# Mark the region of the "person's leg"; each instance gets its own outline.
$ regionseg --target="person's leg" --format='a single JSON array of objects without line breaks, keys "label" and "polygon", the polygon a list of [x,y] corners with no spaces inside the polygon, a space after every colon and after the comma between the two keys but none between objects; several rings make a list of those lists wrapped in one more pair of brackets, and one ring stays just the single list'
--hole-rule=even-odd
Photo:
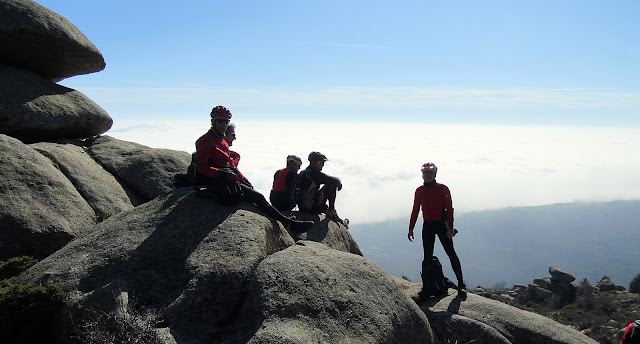
[{"label": "person's leg", "polygon": [[335,210],[335,202],[337,190],[336,192],[336,186],[332,184],[325,184],[322,189],[323,191],[323,198],[322,203],[325,204],[328,200],[328,209],[331,210]]},{"label": "person's leg", "polygon": [[424,254],[424,258],[423,262],[430,262],[433,255],[435,239],[435,232],[432,227],[430,223],[425,221],[423,225],[422,234],[422,241]]},{"label": "person's leg", "polygon": [[454,249],[453,240],[448,238],[446,235],[447,228],[443,221],[442,226],[438,229],[437,234],[440,241],[451,263],[452,268],[456,276],[458,283],[459,288],[464,286],[461,264],[459,259]]},{"label": "person's leg", "polygon": [[432,227],[431,223],[425,221],[423,225],[422,232],[422,242],[423,246],[424,256],[421,267],[421,277],[423,284],[423,288],[420,293],[421,297],[425,297],[424,293],[428,293],[430,292],[424,288],[428,284],[427,277],[427,273],[430,262],[431,263],[433,254],[435,239],[435,232]]},{"label": "person's leg", "polygon": [[299,221],[285,216],[272,206],[261,193],[245,185],[241,184],[241,187],[244,194],[244,199],[253,203],[260,209],[264,211],[267,215],[281,222],[286,226],[290,226],[291,230],[298,233],[305,232],[313,226],[313,221]]}]

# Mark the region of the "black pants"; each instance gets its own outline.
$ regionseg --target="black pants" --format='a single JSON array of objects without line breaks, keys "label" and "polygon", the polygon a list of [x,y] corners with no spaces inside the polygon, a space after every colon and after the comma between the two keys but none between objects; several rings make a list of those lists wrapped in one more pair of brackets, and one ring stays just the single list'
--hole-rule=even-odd
[{"label": "black pants", "polygon": [[447,227],[444,221],[425,221],[423,225],[422,236],[424,255],[424,259],[423,263],[427,263],[430,262],[433,255],[435,240],[435,236],[437,235],[444,249],[450,260],[452,268],[455,274],[459,284],[463,283],[463,278],[460,260],[459,259],[455,251],[452,239],[446,238]]},{"label": "black pants", "polygon": [[[243,200],[248,201],[254,204],[269,216],[287,225],[291,220],[282,214],[269,203],[264,196],[247,183],[242,183],[238,185],[242,192],[240,197],[235,197],[227,192],[227,188],[235,186],[234,183],[229,182],[224,179],[220,179],[205,177],[203,179],[201,175],[201,179],[210,191],[216,193],[220,202],[224,204],[236,204]],[[230,197],[235,199],[233,200],[229,200]]]},{"label": "black pants", "polygon": [[296,205],[291,196],[290,193],[284,192],[278,192],[271,190],[270,195],[270,199],[271,205],[280,211],[291,211]]}]

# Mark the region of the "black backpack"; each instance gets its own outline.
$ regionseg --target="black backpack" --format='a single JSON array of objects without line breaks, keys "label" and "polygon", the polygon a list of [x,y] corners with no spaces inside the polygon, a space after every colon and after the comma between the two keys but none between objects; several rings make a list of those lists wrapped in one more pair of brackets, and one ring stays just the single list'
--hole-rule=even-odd
[{"label": "black backpack", "polygon": [[174,187],[179,188],[181,187],[194,186],[196,185],[196,176],[197,172],[196,161],[196,154],[195,151],[192,155],[192,163],[188,166],[186,174],[178,174],[174,175],[173,182]]},{"label": "black backpack", "polygon": [[440,296],[447,293],[449,288],[451,287],[455,288],[455,284],[445,277],[442,271],[442,266],[437,257],[433,255],[430,260],[424,260],[422,264],[422,270],[421,277],[422,275],[423,288],[420,293],[422,297]]}]

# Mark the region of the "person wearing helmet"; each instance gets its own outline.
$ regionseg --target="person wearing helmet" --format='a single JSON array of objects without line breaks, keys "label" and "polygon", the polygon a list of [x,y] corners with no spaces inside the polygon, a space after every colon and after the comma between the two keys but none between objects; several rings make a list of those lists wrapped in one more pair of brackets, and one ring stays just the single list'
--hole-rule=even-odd
[{"label": "person wearing helmet", "polygon": [[342,189],[342,184],[339,178],[331,176],[321,172],[327,159],[325,155],[314,151],[309,154],[308,159],[310,163],[308,167],[300,173],[295,190],[295,197],[299,210],[316,214],[325,213],[329,218],[346,223],[340,219],[335,208],[336,192]]},{"label": "person wearing helmet", "polygon": [[216,106],[210,113],[212,128],[196,141],[196,157],[197,185],[206,185],[206,192],[217,198],[221,204],[234,205],[244,200],[252,202],[269,216],[281,222],[294,233],[304,233],[314,225],[313,221],[300,221],[285,216],[268,203],[264,196],[253,188],[251,184],[233,164],[228,142],[224,139],[232,114],[225,106]]},{"label": "person wearing helmet", "polygon": [[412,242],[414,238],[413,230],[421,208],[424,222],[423,223],[422,236],[424,255],[424,259],[422,264],[423,276],[426,274],[425,270],[433,255],[436,234],[450,260],[454,272],[458,281],[458,291],[462,293],[466,293],[466,286],[463,281],[462,271],[460,261],[455,251],[452,238],[456,235],[457,231],[453,226],[454,220],[452,202],[450,191],[446,185],[436,182],[437,166],[433,163],[429,162],[422,165],[421,171],[424,183],[416,189],[414,197],[414,202],[409,224],[408,238]]},{"label": "person wearing helmet", "polygon": [[[225,134],[224,140],[228,143],[229,147],[231,147],[236,138],[236,136],[235,132],[236,126],[234,123],[230,122],[226,129]],[[232,166],[238,169],[238,165],[241,157],[240,156],[236,151],[230,150],[229,152],[232,160]]]},{"label": "person wearing helmet", "polygon": [[273,184],[270,196],[270,201],[273,206],[280,211],[290,211],[296,206],[293,196],[293,190],[296,176],[298,175],[297,172],[301,167],[302,161],[298,156],[292,155],[288,155],[286,159],[286,167],[275,172]]}]

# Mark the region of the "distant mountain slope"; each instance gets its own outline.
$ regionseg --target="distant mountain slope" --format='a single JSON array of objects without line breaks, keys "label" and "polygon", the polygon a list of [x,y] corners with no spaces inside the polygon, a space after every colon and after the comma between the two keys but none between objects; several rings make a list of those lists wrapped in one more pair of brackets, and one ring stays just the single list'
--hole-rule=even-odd
[{"label": "distant mountain slope", "polygon": [[[481,285],[487,287],[503,282],[510,286],[515,283],[528,284],[535,278],[548,276],[549,265],[556,265],[575,276],[578,282],[586,276],[593,285],[604,275],[610,276],[614,282],[627,288],[631,279],[640,272],[640,200],[596,203],[575,203],[503,209],[456,214],[455,227],[461,231],[454,239],[456,250],[461,260],[467,284],[471,286]],[[376,263],[395,276],[406,276],[414,282],[420,282],[420,266],[422,258],[421,218],[416,226],[416,239],[412,244],[407,240],[408,214],[406,219],[393,220],[376,224],[352,225],[350,231],[358,243],[365,257]],[[446,276],[455,278],[440,243],[436,241],[435,255],[441,258]]]}]

